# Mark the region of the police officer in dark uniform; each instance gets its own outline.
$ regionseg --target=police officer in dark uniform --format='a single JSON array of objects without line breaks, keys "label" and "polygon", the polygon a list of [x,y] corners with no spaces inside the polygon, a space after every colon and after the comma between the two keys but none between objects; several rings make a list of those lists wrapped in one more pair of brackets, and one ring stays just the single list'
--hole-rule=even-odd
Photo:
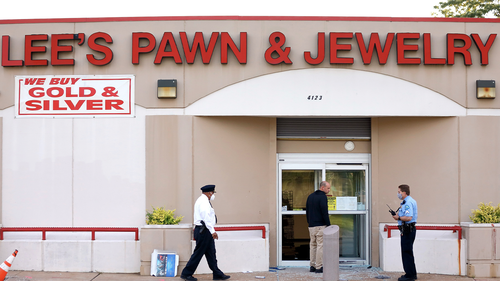
[{"label": "police officer in dark uniform", "polygon": [[413,246],[416,235],[416,225],[418,214],[417,202],[410,196],[410,187],[405,184],[398,186],[398,198],[402,201],[397,214],[393,215],[393,218],[398,221],[398,225],[401,235],[401,255],[405,274],[398,278],[398,281],[412,281],[418,278],[416,269],[413,252]]},{"label": "police officer in dark uniform", "polygon": [[194,231],[194,238],[196,241],[196,246],[192,255],[182,272],[180,277],[185,280],[192,281],[198,280],[193,275],[197,267],[203,256],[205,256],[209,267],[213,272],[213,280],[226,280],[230,278],[230,276],[223,273],[217,266],[215,243],[214,239],[218,239],[218,235],[215,231],[216,217],[215,212],[210,202],[215,199],[215,185],[206,185],[201,188],[202,194],[195,203],[194,208],[194,222],[195,226]]}]

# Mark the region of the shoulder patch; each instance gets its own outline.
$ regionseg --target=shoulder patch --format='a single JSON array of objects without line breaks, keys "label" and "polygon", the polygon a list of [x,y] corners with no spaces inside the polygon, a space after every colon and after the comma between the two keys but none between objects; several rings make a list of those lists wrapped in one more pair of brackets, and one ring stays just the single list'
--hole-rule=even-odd
[{"label": "shoulder patch", "polygon": [[407,210],[410,208],[407,204],[405,207],[406,211]]}]

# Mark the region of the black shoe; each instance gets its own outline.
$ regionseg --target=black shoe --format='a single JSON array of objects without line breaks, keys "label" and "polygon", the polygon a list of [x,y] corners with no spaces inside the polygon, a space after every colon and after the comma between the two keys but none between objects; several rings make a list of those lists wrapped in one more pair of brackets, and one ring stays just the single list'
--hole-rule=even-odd
[{"label": "black shoe", "polygon": [[313,266],[310,266],[310,272],[315,272],[316,270],[317,269]]},{"label": "black shoe", "polygon": [[412,281],[416,280],[416,276],[414,277],[408,277],[404,275],[403,275],[397,279],[399,280],[397,281]]},{"label": "black shoe", "polygon": [[224,275],[220,277],[214,277],[213,280],[226,280],[230,278],[230,276],[228,275]]},{"label": "black shoe", "polygon": [[190,281],[197,281],[197,278],[195,278],[192,276],[184,276],[182,275],[180,276],[181,278],[182,279]]},{"label": "black shoe", "polygon": [[316,268],[315,273],[323,273],[323,267],[319,268],[321,269],[317,269]]}]

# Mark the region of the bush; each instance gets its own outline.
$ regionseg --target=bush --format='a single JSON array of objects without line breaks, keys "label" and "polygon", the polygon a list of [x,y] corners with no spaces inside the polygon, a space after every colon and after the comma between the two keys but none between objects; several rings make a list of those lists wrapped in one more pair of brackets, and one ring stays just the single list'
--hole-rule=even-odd
[{"label": "bush", "polygon": [[153,213],[147,212],[146,217],[146,223],[149,225],[177,225],[183,218],[183,216],[174,217],[175,208],[174,210],[166,210],[162,207],[157,208],[153,207]]},{"label": "bush", "polygon": [[475,223],[500,223],[500,204],[496,206],[497,207],[491,205],[491,202],[487,205],[481,202],[479,205],[479,209],[475,210],[472,210],[472,214],[469,218]]}]

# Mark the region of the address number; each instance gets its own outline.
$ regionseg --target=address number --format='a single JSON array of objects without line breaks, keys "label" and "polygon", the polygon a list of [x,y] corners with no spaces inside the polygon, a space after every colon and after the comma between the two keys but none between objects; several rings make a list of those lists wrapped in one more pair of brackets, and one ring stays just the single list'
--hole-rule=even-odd
[{"label": "address number", "polygon": [[307,100],[322,100],[322,95],[309,95],[307,98]]}]

